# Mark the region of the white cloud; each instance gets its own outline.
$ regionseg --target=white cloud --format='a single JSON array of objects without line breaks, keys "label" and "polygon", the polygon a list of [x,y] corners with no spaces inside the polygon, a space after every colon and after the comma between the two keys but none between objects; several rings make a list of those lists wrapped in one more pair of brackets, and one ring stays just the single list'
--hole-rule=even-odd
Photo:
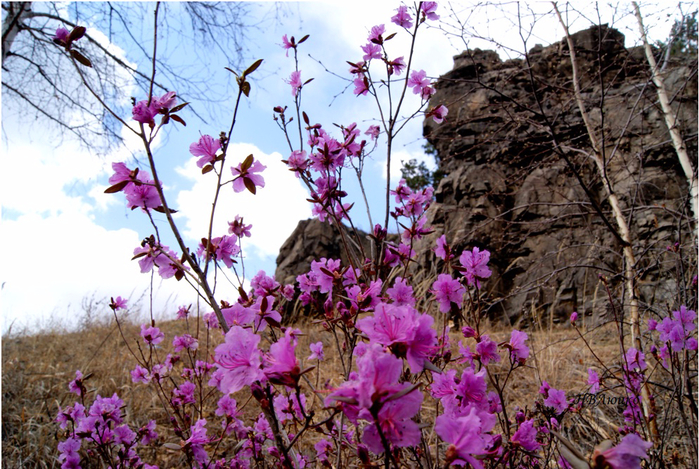
[{"label": "white cloud", "polygon": [[[213,230],[213,237],[220,236],[227,233],[229,221],[233,221],[236,214],[242,216],[246,224],[252,224],[252,238],[244,238],[244,249],[252,248],[253,253],[247,252],[248,258],[251,254],[260,258],[276,256],[280,247],[301,220],[311,216],[310,204],[306,200],[307,194],[300,182],[281,161],[282,157],[279,153],[265,154],[254,145],[246,143],[230,144],[228,151],[230,163],[224,168],[224,181],[231,178],[230,166],[235,166],[251,153],[268,168],[262,174],[265,180],[265,188],[259,188],[255,196],[248,192],[234,193],[230,183],[222,188]],[[209,222],[211,204],[215,188],[215,175],[212,171],[204,176],[196,165],[197,158],[193,157],[186,162],[184,166],[177,168],[178,173],[194,182],[191,190],[182,190],[177,197],[177,204],[180,211],[176,216],[185,219],[185,234],[193,240],[198,240],[206,236]]]},{"label": "white cloud", "polygon": [[[108,230],[95,224],[86,216],[75,211],[70,211],[44,218],[36,214],[24,215],[15,220],[3,220],[0,235],[0,243],[4,248],[0,273],[3,333],[14,322],[14,329],[55,322],[63,326],[76,327],[84,314],[79,303],[93,294],[97,301],[119,295],[124,297],[137,296],[147,289],[150,283],[150,275],[140,274],[138,263],[131,260],[134,247],[138,246],[140,239],[136,232],[128,229]],[[154,311],[158,317],[170,298],[179,290],[184,291],[174,279],[164,281],[159,288],[160,278],[156,276],[154,282],[156,289]],[[100,311],[104,315],[109,314],[110,310],[104,306]]]}]

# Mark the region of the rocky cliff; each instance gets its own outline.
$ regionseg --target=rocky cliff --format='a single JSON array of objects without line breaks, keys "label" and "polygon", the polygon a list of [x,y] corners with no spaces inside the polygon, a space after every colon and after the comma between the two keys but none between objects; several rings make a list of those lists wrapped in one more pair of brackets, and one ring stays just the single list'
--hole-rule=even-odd
[{"label": "rocky cliff", "polygon": [[[436,192],[436,201],[427,214],[436,231],[422,242],[430,246],[441,233],[458,248],[477,246],[491,250],[494,273],[490,285],[491,313],[514,319],[539,319],[544,315],[555,322],[575,311],[591,314],[605,310],[608,300],[598,276],[603,275],[616,287],[622,267],[621,245],[603,221],[604,216],[614,225],[601,180],[590,156],[591,144],[573,94],[572,69],[566,40],[547,47],[535,46],[524,59],[502,62],[493,51],[467,51],[456,57],[453,70],[440,78],[432,105],[446,104],[450,110],[447,122],[440,125],[426,119],[423,133],[440,155],[441,167],[447,174]],[[584,103],[594,122],[596,137],[602,142],[607,176],[620,199],[632,232],[639,276],[638,281],[643,302],[661,310],[671,303],[678,290],[671,275],[678,258],[666,249],[678,242],[695,258],[690,224],[687,181],[681,169],[662,116],[642,49],[625,49],[623,34],[602,25],[573,35]],[[696,61],[674,61],[667,66],[666,81],[673,93],[673,108],[694,162],[697,157],[697,88]],[[424,251],[419,263],[425,268],[434,263],[434,255]]]},{"label": "rocky cliff", "polygon": [[[435,231],[416,246],[422,273],[441,268],[430,249],[442,233],[457,250],[474,246],[490,250],[493,275],[486,285],[490,316],[517,321],[557,321],[575,311],[594,316],[607,310],[609,302],[599,275],[606,277],[611,288],[618,288],[622,269],[621,244],[603,220],[614,223],[600,177],[589,155],[591,144],[573,95],[572,70],[566,40],[546,47],[536,46],[521,60],[501,61],[495,52],[472,50],[455,57],[453,70],[440,78],[430,106],[445,104],[449,109],[448,119],[440,125],[427,118],[423,133],[439,155],[440,167],[446,174],[435,193],[436,200],[426,215]],[[602,25],[574,35],[583,100],[594,122],[596,137],[602,142],[607,176],[620,199],[632,231],[642,303],[661,310],[673,304],[679,288],[671,274],[677,270],[679,256],[666,248],[677,244],[691,254],[692,265],[684,271],[696,272],[696,258],[689,210],[687,182],[676,157],[642,50],[624,48],[624,35]],[[673,107],[693,162],[697,157],[697,80],[695,60],[669,62],[665,79],[673,94]],[[329,255],[337,235],[316,233],[320,228],[303,221],[284,247],[278,261],[277,278],[287,282],[296,274],[308,269],[309,259]],[[328,253],[313,250],[321,244]]]}]

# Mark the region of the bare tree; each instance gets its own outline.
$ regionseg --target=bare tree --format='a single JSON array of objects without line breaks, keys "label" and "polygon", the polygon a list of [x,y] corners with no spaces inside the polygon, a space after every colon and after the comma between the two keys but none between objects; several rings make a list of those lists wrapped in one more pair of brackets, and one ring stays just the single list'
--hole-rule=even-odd
[{"label": "bare tree", "polygon": [[[2,68],[3,118],[27,122],[41,119],[60,136],[69,132],[94,151],[103,152],[122,142],[121,126],[79,83],[68,53],[57,53],[53,38],[59,26],[71,30],[77,26],[86,26],[86,35],[71,46],[91,61],[94,85],[110,106],[127,115],[131,105],[130,96],[141,98],[148,92],[151,77],[153,32],[152,15],[154,4],[130,2],[76,2],[68,4],[57,2],[3,2]],[[211,60],[228,61],[217,65],[238,68],[244,55],[246,35],[259,24],[253,23],[250,4],[243,2],[209,2],[167,3],[162,4],[159,19],[159,52],[155,61],[158,71],[155,81],[155,94],[175,89],[183,100],[194,100],[207,106],[206,112],[200,111],[199,117],[211,115],[211,104],[221,101],[228,89],[213,89],[210,78]]]}]

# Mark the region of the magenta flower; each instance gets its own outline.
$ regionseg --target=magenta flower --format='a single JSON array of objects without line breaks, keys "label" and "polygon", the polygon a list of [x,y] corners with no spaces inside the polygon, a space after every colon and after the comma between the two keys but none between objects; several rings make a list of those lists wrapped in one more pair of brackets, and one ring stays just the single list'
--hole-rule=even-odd
[{"label": "magenta flower", "polygon": [[[383,404],[377,414],[378,419],[365,427],[362,437],[362,441],[374,454],[380,454],[385,451],[376,425],[381,428],[383,434],[390,444],[399,447],[406,447],[419,445],[421,438],[421,432],[418,424],[410,419],[419,411],[423,400],[423,394],[414,390],[400,398]],[[405,387],[410,386],[405,383]]]},{"label": "magenta flower", "polygon": [[60,27],[56,30],[56,32],[53,38],[54,41],[62,41],[63,43],[67,43],[70,32],[66,28]]},{"label": "magenta flower", "polygon": [[131,376],[134,383],[140,382],[146,384],[150,382],[151,378],[149,373],[147,369],[138,365],[137,365],[135,369],[131,371]]},{"label": "magenta flower", "polygon": [[252,228],[252,225],[245,225],[243,222],[243,217],[236,215],[233,222],[228,222],[229,226],[229,233],[237,236],[240,238],[247,237],[251,237],[250,229]]},{"label": "magenta flower", "polygon": [[488,335],[481,335],[481,341],[477,343],[476,348],[476,352],[479,354],[481,362],[485,365],[491,362],[499,362],[501,358],[497,350],[497,344],[490,339]]},{"label": "magenta flower", "polygon": [[[426,117],[432,117],[435,123],[441,124],[447,116],[448,112],[448,108],[444,105],[440,105],[426,113]],[[423,92],[423,99],[428,99],[433,93],[431,91],[427,92]],[[430,86],[430,90],[433,90]]]},{"label": "magenta flower", "polygon": [[70,392],[77,394],[78,396],[82,396],[84,391],[84,386],[82,381],[84,376],[80,370],[76,370],[75,375],[75,379],[69,383],[69,388]]},{"label": "magenta flower", "polygon": [[380,133],[380,129],[378,125],[371,125],[365,133],[365,135],[369,135],[371,139],[372,140],[376,140],[378,137]]},{"label": "magenta flower", "polygon": [[394,24],[407,29],[413,26],[412,18],[406,9],[408,9],[406,5],[402,5],[397,8],[397,14],[392,17],[391,20]]},{"label": "magenta flower", "polygon": [[122,296],[117,296],[117,298],[112,300],[111,305],[110,303],[110,308],[116,311],[127,308],[127,300],[121,297]]},{"label": "magenta flower", "polygon": [[78,451],[81,449],[82,439],[72,438],[69,437],[64,441],[58,443],[58,450],[60,453],[57,460],[62,463],[61,467],[67,469],[77,469],[81,467],[80,465],[81,457]]},{"label": "magenta flower", "polygon": [[197,167],[202,168],[209,163],[213,164],[215,160],[217,151],[221,148],[221,143],[219,139],[215,139],[207,134],[200,137],[199,141],[190,145],[189,150],[192,155],[201,157],[197,162]]},{"label": "magenta flower", "polygon": [[436,241],[436,247],[434,250],[436,256],[448,262],[452,257],[449,246],[447,243],[445,235],[441,235]]},{"label": "magenta flower", "polygon": [[565,396],[565,392],[562,390],[558,390],[551,387],[548,391],[548,397],[544,400],[544,404],[549,407],[553,408],[558,414],[560,414],[567,410],[569,403]]},{"label": "magenta flower", "polygon": [[504,345],[510,349],[511,357],[512,362],[517,362],[521,364],[524,364],[529,355],[530,349],[524,344],[528,337],[527,333],[515,330],[511,331],[511,337],[509,343]]},{"label": "magenta flower", "polygon": [[109,178],[108,182],[112,185],[115,185],[121,182],[131,180],[131,174],[132,170],[127,167],[124,162],[117,162],[112,164],[112,169],[116,172]]},{"label": "magenta flower", "polygon": [[451,302],[455,302],[460,309],[462,306],[463,295],[466,291],[465,287],[457,280],[453,279],[449,274],[440,274],[437,281],[435,281],[431,290],[435,295],[435,297],[439,303],[439,308],[442,313],[447,313],[451,307]]},{"label": "magenta flower", "polygon": [[140,171],[136,177],[141,184],[131,183],[127,184],[124,190],[126,196],[127,204],[130,209],[141,208],[144,212],[156,208],[161,205],[161,199],[155,186],[155,182],[150,179],[150,174],[145,171]]},{"label": "magenta flower", "polygon": [[463,251],[459,259],[461,264],[465,270],[464,275],[469,286],[475,284],[478,289],[481,285],[479,279],[489,278],[492,273],[490,269],[487,266],[490,256],[490,252],[486,250],[481,251],[475,246],[472,251]]},{"label": "magenta flower", "polygon": [[380,24],[382,25],[372,26],[368,39],[371,43],[378,44],[378,45],[383,44],[383,39],[382,35],[384,34],[385,30],[385,24]]},{"label": "magenta flower", "polygon": [[387,63],[389,67],[389,74],[394,74],[399,75],[403,72],[406,66],[403,55]]},{"label": "magenta flower", "polygon": [[160,329],[154,326],[147,327],[146,324],[141,324],[141,332],[140,334],[144,340],[148,345],[156,345],[162,342],[164,338],[164,333],[160,331]]},{"label": "magenta flower", "polygon": [[372,59],[382,59],[382,53],[381,46],[373,43],[369,43],[361,47],[364,53],[363,58],[364,61],[368,61]]},{"label": "magenta flower", "polygon": [[573,325],[577,320],[578,318],[578,314],[577,312],[573,312],[570,317],[570,321]]},{"label": "magenta flower", "polygon": [[401,306],[405,305],[410,306],[414,306],[416,301],[413,295],[413,287],[408,284],[402,277],[396,277],[393,287],[386,290],[387,295],[393,300],[393,304],[397,306]]},{"label": "magenta flower", "polygon": [[493,437],[487,433],[492,429],[493,423],[482,419],[476,409],[472,407],[467,414],[459,416],[452,416],[445,413],[436,418],[435,431],[443,441],[450,443],[446,453],[446,465],[459,465],[464,466],[468,463],[475,468],[483,468],[480,458],[488,453],[488,449],[493,443]]},{"label": "magenta flower", "polygon": [[309,346],[312,353],[306,360],[316,360],[316,359],[320,361],[324,360],[324,355],[323,344],[321,341],[316,343],[311,343]]},{"label": "magenta flower", "polygon": [[353,83],[355,87],[353,93],[358,96],[367,94],[369,90],[369,86],[367,78],[363,74],[354,79]]},{"label": "magenta flower", "polygon": [[153,97],[152,105],[156,110],[161,111],[165,111],[173,107],[176,101],[176,92],[170,91],[160,97]]},{"label": "magenta flower", "polygon": [[416,71],[414,70],[411,75],[408,81],[408,86],[413,88],[413,94],[422,94],[422,89],[430,86],[430,80],[426,76],[426,72],[423,70]]},{"label": "magenta flower", "polygon": [[236,193],[242,192],[247,188],[251,193],[256,194],[256,187],[265,187],[265,183],[264,179],[261,175],[257,174],[265,170],[266,166],[262,165],[259,161],[251,160],[251,164],[247,165],[246,166],[247,158],[246,161],[231,169],[234,177],[233,188]]},{"label": "magenta flower", "polygon": [[259,380],[263,380],[265,376],[261,369],[262,355],[258,348],[261,336],[239,326],[233,326],[226,335],[224,343],[215,348],[215,362],[218,367],[220,380],[219,389],[222,393],[233,393]]},{"label": "magenta flower", "polygon": [[520,446],[527,451],[537,451],[541,445],[536,441],[537,431],[534,425],[534,420],[525,420],[519,427],[512,437],[511,442]]},{"label": "magenta flower", "polygon": [[204,419],[199,419],[190,429],[190,436],[184,443],[183,450],[189,450],[200,467],[208,467],[209,457],[204,446],[210,442],[210,440],[207,436],[206,423],[208,422]]},{"label": "magenta flower", "polygon": [[415,324],[415,320],[412,308],[406,307],[402,307],[380,303],[375,309],[374,315],[363,318],[356,322],[356,327],[367,335],[369,339],[385,346],[389,346],[399,343],[407,343],[412,337]]},{"label": "magenta flower", "polygon": [[599,447],[595,449],[592,459],[595,463],[596,467],[604,467],[608,466],[614,469],[641,469],[640,460],[648,458],[647,450],[651,448],[653,444],[642,439],[637,435],[633,433],[628,433],[617,446],[604,450]]},{"label": "magenta flower", "polygon": [[299,178],[299,173],[305,171],[308,167],[309,161],[305,150],[301,151],[297,150],[293,151],[287,161],[287,164],[292,171],[294,171],[296,177]]},{"label": "magenta flower", "polygon": [[154,117],[158,114],[158,110],[152,105],[149,106],[147,100],[142,100],[135,105],[132,110],[132,115],[133,119],[142,124],[148,124],[154,126]]},{"label": "magenta flower", "polygon": [[286,57],[288,57],[288,53],[289,49],[296,49],[296,45],[293,36],[291,42],[288,39],[287,34],[282,35],[282,46],[286,51]]},{"label": "magenta flower", "polygon": [[599,390],[600,386],[600,382],[599,377],[597,373],[594,369],[590,368],[588,370],[588,379],[587,384],[591,386],[589,392],[595,395]]},{"label": "magenta flower", "polygon": [[288,328],[284,336],[270,346],[269,354],[264,357],[265,361],[264,373],[271,383],[284,385],[290,387],[297,387],[300,376],[300,368],[295,354],[295,350],[297,343],[296,339],[292,337],[292,330]]},{"label": "magenta flower", "polygon": [[286,82],[292,87],[292,96],[297,97],[297,96],[303,85],[301,78],[301,71],[293,71],[290,76],[289,80]]},{"label": "magenta flower", "polygon": [[657,321],[651,318],[649,318],[647,323],[647,327],[649,331],[655,331],[657,327],[658,324]]},{"label": "magenta flower", "polygon": [[426,1],[421,4],[420,8],[424,16],[429,20],[438,20],[439,16],[435,12],[438,6],[437,2],[430,1]]},{"label": "magenta flower", "polygon": [[178,352],[184,349],[193,350],[191,351],[197,350],[198,346],[198,342],[196,338],[193,337],[189,334],[184,334],[181,336],[175,336],[172,343],[174,348],[174,352]]}]

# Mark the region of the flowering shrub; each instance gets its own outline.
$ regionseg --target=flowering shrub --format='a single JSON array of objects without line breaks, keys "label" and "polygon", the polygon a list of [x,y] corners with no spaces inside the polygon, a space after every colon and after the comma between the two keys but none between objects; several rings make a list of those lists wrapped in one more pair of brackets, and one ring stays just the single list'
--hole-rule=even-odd
[{"label": "flowering shrub", "polygon": [[[588,458],[563,433],[567,416],[581,411],[582,400],[543,381],[537,402],[513,403],[508,397],[508,386],[531,363],[527,332],[512,329],[509,341],[497,343],[485,329],[480,303],[482,287],[491,276],[489,251],[477,246],[457,253],[442,235],[432,250],[445,262],[423,298],[416,297],[412,271],[416,242],[431,231],[424,214],[432,201],[432,188],[414,191],[402,181],[396,188],[387,187],[386,221],[373,227],[370,252],[349,248],[354,229],[341,230],[348,261],[323,258],[312,262],[310,270],[297,278],[298,285],[282,285],[262,271],[253,278],[247,291],[241,283],[237,300],[215,298],[209,283],[211,270],[234,269],[242,253],[239,239],[251,235],[251,227],[236,215],[227,234],[204,232],[195,254],[182,240],[158,178],[150,143],[163,126],[182,120],[175,92],[134,102],[132,117],[149,159],[150,172],[116,163],[107,193],[123,192],[130,209],[140,208],[150,219],[156,232],[133,251],[143,273],[157,267],[160,277],[184,279],[199,288],[212,311],[203,316],[206,332],[190,323],[192,312],[185,305],[177,311],[178,319],[186,322],[189,332],[169,338],[152,322],[141,326],[140,341],[133,353],[138,365],[130,372],[134,386],[149,386],[163,405],[163,419],[135,428],[125,419],[124,403],[116,393],[111,398],[90,395],[80,370],[68,387],[80,400],[58,412],[56,419],[65,438],[59,445],[61,468],[77,468],[96,458],[109,467],[151,468],[138,453],[146,445],[180,454],[179,466],[203,468],[244,467],[371,467],[547,467],[556,462],[562,467],[637,468],[662,443],[654,431],[657,412],[647,394],[650,380],[646,354],[636,347],[625,348],[617,368],[603,362],[599,371],[589,368],[589,394],[623,390],[626,406],[618,436],[595,447]],[[385,118],[363,130],[355,123],[345,123],[335,136],[301,110],[300,99],[310,81],[302,82],[297,50],[309,38],[282,37],[282,47],[294,55],[295,69],[288,80],[295,106],[275,106],[275,120],[290,144],[287,165],[309,190],[314,215],[332,224],[352,223],[352,207],[340,185],[344,168],[354,168],[361,184],[361,163],[377,146],[366,141],[385,138],[390,152],[407,88],[421,97],[420,108],[409,112],[442,122],[449,116],[446,106],[427,108],[435,89],[425,70],[411,70],[412,46],[408,56],[394,56],[387,47],[395,34],[410,34],[414,43],[422,24],[439,19],[436,2],[422,2],[414,9],[400,5],[388,28],[383,24],[372,27],[360,61],[350,62],[356,99],[374,98]],[[696,367],[696,313],[683,305],[666,318],[649,321],[645,340],[654,359],[671,377],[688,376],[689,365]],[[229,133],[217,139],[205,134],[189,146],[204,177],[213,172],[217,200],[222,186],[231,183],[234,193],[264,189],[264,165],[251,154],[227,172]],[[313,342],[308,350],[299,349],[300,330],[281,326],[285,305],[295,300],[312,309],[335,344]],[[162,244],[151,211],[163,212],[179,244],[179,253]],[[342,375],[320,387],[321,366],[331,354],[339,358]],[[242,95],[249,95],[248,77],[260,64],[260,60],[237,77],[239,88],[231,131]],[[676,405],[696,405],[690,387],[696,385],[696,375],[685,384],[687,394],[672,396]],[[294,148],[289,113],[305,123]],[[55,41],[67,48],[79,35],[58,30]],[[449,320],[462,326],[463,339],[453,344]],[[382,96],[399,93],[398,105],[382,108]],[[387,235],[390,215],[400,235],[390,242]],[[127,303],[119,296],[111,305],[117,317]],[[208,348],[211,335],[222,335],[212,353]],[[430,413],[424,409],[428,399],[438,410]],[[396,207],[389,214],[389,196],[393,195]],[[650,460],[663,461],[658,451]],[[258,404],[240,405],[242,398]],[[173,353],[163,352],[171,342]],[[577,312],[570,320],[576,326]]]}]

